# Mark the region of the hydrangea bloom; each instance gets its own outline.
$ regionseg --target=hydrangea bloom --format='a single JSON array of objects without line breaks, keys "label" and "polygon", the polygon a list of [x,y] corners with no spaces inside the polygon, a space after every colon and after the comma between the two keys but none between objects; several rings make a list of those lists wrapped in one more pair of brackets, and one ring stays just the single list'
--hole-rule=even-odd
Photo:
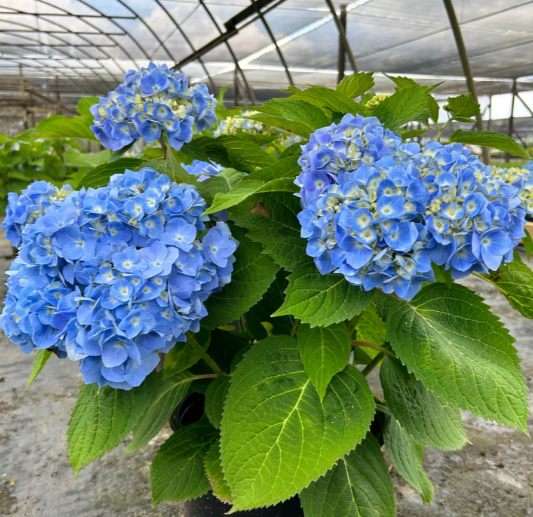
[{"label": "hydrangea bloom", "polygon": [[422,152],[416,143],[402,144],[400,135],[385,129],[376,118],[346,115],[340,123],[316,131],[304,147],[299,162],[303,170],[297,179],[303,210],[298,216],[302,226],[301,235],[308,240],[307,251],[322,274],[333,272],[341,274],[351,283],[369,290],[376,287],[410,300],[418,291],[424,281],[434,280],[431,262],[447,267],[456,279],[474,271],[486,273],[489,269],[497,269],[502,261],[512,260],[512,249],[523,235],[524,215],[519,206],[518,190],[514,187],[503,185],[489,176],[484,165],[459,144],[445,146],[431,141]]},{"label": "hydrangea bloom", "polygon": [[198,176],[198,181],[202,182],[209,178],[209,177],[216,176],[224,169],[220,164],[206,162],[198,160],[194,160],[191,165],[187,165],[182,163],[181,165],[188,173],[193,175]]},{"label": "hydrangea bloom", "polygon": [[533,162],[530,162],[522,168],[510,167],[512,168],[490,167],[489,170],[492,177],[501,182],[512,185],[519,189],[519,195],[521,202],[521,208],[529,215],[533,215]]},{"label": "hydrangea bloom", "polygon": [[104,146],[115,151],[141,137],[148,143],[156,141],[165,131],[170,146],[179,151],[184,142],[191,142],[194,123],[198,132],[210,127],[216,123],[215,107],[218,101],[209,93],[206,84],[199,84],[189,87],[187,78],[184,74],[170,71],[166,65],[156,65],[151,62],[148,68],[142,68],[138,71],[132,70],[125,74],[124,81],[104,98],[100,98],[99,103],[91,107],[91,112],[94,116],[94,124],[91,129]]},{"label": "hydrangea bloom", "polygon": [[236,246],[227,226],[220,222],[206,231],[205,202],[194,186],[174,183],[150,167],[137,172],[128,171],[113,177],[107,187],[72,193],[64,200],[54,202],[45,214],[25,229],[19,254],[9,270],[8,293],[0,323],[6,334],[28,354],[33,348],[54,350],[59,356],[80,361],[84,382],[126,389],[139,385],[160,361],[157,351],[167,352],[179,341],[186,341],[186,331],[198,332],[201,318],[207,314],[203,301],[230,281]]},{"label": "hydrangea bloom", "polygon": [[60,189],[49,183],[44,181],[35,181],[26,188],[21,191],[20,195],[12,192],[8,193],[8,204],[6,210],[6,215],[2,225],[6,233],[6,237],[11,242],[14,247],[18,247],[21,242],[21,235],[25,225],[33,223],[44,213],[54,200],[63,198],[69,194],[72,190],[70,186],[66,185]]}]

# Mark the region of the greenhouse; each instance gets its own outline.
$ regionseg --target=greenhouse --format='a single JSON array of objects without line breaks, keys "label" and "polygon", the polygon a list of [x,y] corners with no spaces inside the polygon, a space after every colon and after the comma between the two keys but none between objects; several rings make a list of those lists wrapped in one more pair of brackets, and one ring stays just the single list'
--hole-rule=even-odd
[{"label": "greenhouse", "polygon": [[73,517],[334,517],[525,517],[533,515],[533,423],[529,406],[533,374],[533,68],[533,2],[520,0],[307,0],[0,0],[0,253],[2,280],[0,331],[0,516]]}]

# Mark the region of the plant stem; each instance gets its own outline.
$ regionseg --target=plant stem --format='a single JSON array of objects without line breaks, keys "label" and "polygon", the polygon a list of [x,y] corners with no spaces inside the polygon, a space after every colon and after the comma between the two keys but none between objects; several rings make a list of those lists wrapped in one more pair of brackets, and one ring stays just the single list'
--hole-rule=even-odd
[{"label": "plant stem", "polygon": [[362,341],[352,341],[352,346],[367,347],[372,348],[391,356],[392,357],[397,357],[392,352],[381,346],[376,344]]},{"label": "plant stem", "polygon": [[448,125],[452,122],[452,118],[449,118],[447,122],[440,128],[436,137],[436,141],[440,141],[442,134]]},{"label": "plant stem", "polygon": [[201,355],[204,360],[214,372],[215,372],[216,376],[225,376],[227,375],[218,365],[215,361],[194,339],[193,339],[189,341],[192,347],[197,349],[201,354]]},{"label": "plant stem", "polygon": [[365,376],[367,376],[381,361],[385,356],[385,352],[380,352],[379,354],[375,356],[369,364],[363,369],[361,373]]},{"label": "plant stem", "polygon": [[290,335],[292,337],[295,335],[297,328],[300,322],[300,320],[299,319],[295,319],[291,330]]},{"label": "plant stem", "polygon": [[160,142],[164,157],[165,161],[167,158],[167,147],[166,143],[164,139],[164,135],[162,133],[160,137]]},{"label": "plant stem", "polygon": [[353,333],[364,311],[362,312],[351,319],[348,323],[348,327],[350,335]]}]

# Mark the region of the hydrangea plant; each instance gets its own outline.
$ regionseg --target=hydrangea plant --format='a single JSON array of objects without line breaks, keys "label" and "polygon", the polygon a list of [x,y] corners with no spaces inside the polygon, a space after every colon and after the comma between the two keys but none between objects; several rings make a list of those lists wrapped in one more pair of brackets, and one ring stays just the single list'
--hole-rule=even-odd
[{"label": "hydrangea plant", "polygon": [[[469,94],[447,99],[448,121],[439,124],[439,107],[428,89],[407,78],[395,78],[395,94],[375,97],[371,73],[348,75],[335,89],[312,87],[258,106],[245,118],[301,138],[303,143],[280,152],[244,133],[186,139],[162,161],[120,157],[88,173],[75,193],[48,203],[41,215],[21,229],[22,245],[11,270],[2,324],[13,341],[26,351],[38,348],[30,383],[53,353],[80,361],[84,380],[68,430],[69,457],[75,473],[126,439],[126,452],[135,452],[155,437],[189,393],[203,398],[206,408],[196,422],[179,425],[153,458],[150,477],[153,503],[194,499],[211,492],[235,511],[267,507],[298,495],[306,517],[395,516],[395,495],[384,450],[394,468],[430,503],[434,489],[421,464],[426,446],[455,451],[467,442],[460,411],[468,410],[491,421],[527,432],[527,392],[512,337],[479,295],[456,281],[472,274],[500,290],[522,316],[533,319],[533,273],[516,248],[521,240],[529,257],[533,244],[525,229],[526,214],[531,214],[531,165],[519,170],[486,166],[471,149],[484,145],[528,159],[527,153],[508,136],[490,132],[456,130],[444,142],[442,136],[451,121],[469,122],[480,110]],[[145,71],[128,73],[125,83],[138,84],[147,99],[166,88],[167,70],[152,66]],[[378,368],[382,391],[373,392],[366,377]],[[175,75],[174,91],[189,87]],[[226,210],[227,224],[210,217]],[[422,124],[423,129],[408,130],[411,121]],[[430,140],[423,135],[432,128],[436,136]],[[117,136],[117,146],[129,143]]]}]

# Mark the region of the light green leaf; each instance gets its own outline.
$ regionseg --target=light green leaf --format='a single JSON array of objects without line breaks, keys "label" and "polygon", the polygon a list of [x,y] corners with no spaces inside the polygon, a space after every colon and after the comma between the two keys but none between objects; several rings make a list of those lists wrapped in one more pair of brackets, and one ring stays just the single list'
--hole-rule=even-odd
[{"label": "light green leaf", "polygon": [[364,291],[360,288],[349,284],[341,275],[333,274],[322,275],[311,267],[307,267],[292,273],[289,277],[289,285],[286,291],[286,300],[282,306],[273,316],[293,315],[304,323],[308,323],[312,326],[326,326],[350,319],[364,310],[371,303],[373,292]]},{"label": "light green leaf", "polygon": [[299,352],[306,371],[318,393],[321,401],[324,397],[329,383],[334,375],[345,368],[348,363],[351,351],[351,338],[346,323],[341,323],[327,327],[318,327],[312,328],[306,324],[300,324],[297,331]]},{"label": "light green leaf", "polygon": [[218,377],[210,383],[207,389],[205,399],[205,411],[206,415],[213,426],[218,429],[220,428],[225,400],[229,386],[230,378],[226,376]]},{"label": "light green leaf", "polygon": [[232,167],[237,170],[245,172],[253,172],[256,167],[265,167],[274,163],[275,159],[258,145],[244,138],[244,139],[234,135],[225,135],[217,138],[216,140],[223,144],[228,155]]},{"label": "light green leaf", "polygon": [[298,267],[307,264],[313,266],[312,260],[306,254],[306,240],[300,237],[301,226],[296,216],[301,210],[299,198],[287,193],[274,193],[255,198],[253,203],[244,205],[236,210],[232,210],[232,218],[238,225],[248,230],[248,238],[263,245],[263,253],[268,255],[279,265],[290,272]]},{"label": "light green leaf", "polygon": [[209,331],[201,329],[198,333],[187,332],[187,340],[185,343],[181,342],[177,342],[174,346],[165,356],[163,373],[165,377],[176,375],[186,370],[198,362],[202,357],[209,346],[211,335]]},{"label": "light green leaf", "polygon": [[373,113],[387,128],[395,131],[408,122],[418,120],[425,113],[427,109],[429,93],[427,87],[416,85],[411,87],[398,90],[392,95],[381,102],[376,108]]},{"label": "light green leaf", "polygon": [[387,319],[387,334],[392,347],[404,365],[430,390],[449,403],[502,424],[506,424],[527,432],[527,391],[512,338],[497,317],[491,313],[480,297],[465,287],[455,284],[450,285],[435,283],[427,286],[410,302],[398,302]]},{"label": "light green leaf", "polygon": [[139,419],[137,424],[134,428],[132,441],[125,447],[126,452],[131,453],[137,451],[155,437],[163,427],[169,420],[177,406],[187,394],[191,383],[195,378],[190,372],[183,372],[178,375],[171,377],[163,378],[162,372],[157,372],[154,385],[150,391],[150,401]]},{"label": "light green leaf", "polygon": [[54,353],[46,349],[42,349],[38,350],[33,362],[32,369],[31,373],[26,386],[20,396],[21,396],[25,393],[42,370],[45,365],[50,358]]},{"label": "light green leaf", "polygon": [[527,258],[528,262],[531,258],[532,253],[533,255],[533,240],[530,233],[528,231],[526,227],[525,231],[525,235],[526,234],[524,238],[522,238],[522,242],[525,248]]},{"label": "light green leaf", "polygon": [[423,443],[417,441],[406,432],[392,416],[386,426],[384,434],[385,448],[394,466],[400,475],[410,483],[421,495],[424,503],[432,503],[434,492],[433,486],[423,469],[422,463],[425,447]]},{"label": "light green leaf", "polygon": [[97,384],[83,385],[79,393],[69,424],[67,435],[67,439],[69,460],[76,476],[81,469],[119,444],[127,435],[140,418],[150,401],[152,391],[156,383],[157,375],[154,373],[147,377],[141,386],[128,391],[109,387],[98,388]]},{"label": "light green leaf", "polygon": [[454,142],[471,145],[476,145],[489,147],[527,159],[531,159],[528,153],[514,140],[510,137],[501,133],[488,131],[469,131],[457,130],[450,136],[450,142]]},{"label": "light green leaf", "polygon": [[92,154],[83,153],[74,148],[68,147],[63,156],[65,165],[68,167],[87,168],[93,168],[104,164],[108,162],[111,156],[111,152],[107,150]]},{"label": "light green leaf", "polygon": [[361,95],[372,88],[374,85],[373,72],[361,72],[359,73],[355,73],[345,76],[337,86],[336,91],[347,97],[352,99]]},{"label": "light green leaf", "polygon": [[232,504],[232,497],[231,492],[225,480],[220,458],[220,442],[218,439],[210,448],[205,458],[204,463],[206,473],[214,495],[223,502],[228,504]]},{"label": "light green leaf", "polygon": [[183,501],[197,498],[206,494],[211,487],[204,468],[204,459],[210,448],[217,438],[217,432],[210,424],[200,421],[177,430],[159,449],[151,465],[150,484],[152,495],[153,506],[165,501]]},{"label": "light green leaf", "polygon": [[33,138],[79,138],[94,141],[98,141],[90,127],[93,123],[93,116],[82,115],[82,116],[66,117],[62,115],[54,115],[40,121],[34,128],[30,130]]},{"label": "light green leaf", "polygon": [[226,193],[217,193],[212,205],[203,214],[210,214],[233,206],[239,204],[251,196],[255,194],[270,192],[286,192],[293,193],[298,191],[298,187],[294,183],[294,178],[279,178],[264,183],[263,181],[254,179],[244,179],[230,191]]},{"label": "light green leaf", "polygon": [[292,120],[270,113],[259,113],[252,115],[246,117],[250,119],[285,131],[290,132],[303,138],[308,139],[313,130],[311,127],[304,123],[297,120]]},{"label": "light green leaf", "polygon": [[248,176],[251,179],[258,179],[266,182],[272,180],[283,178],[291,178],[294,180],[301,172],[301,167],[298,163],[300,153],[284,156],[283,156],[273,164],[264,168],[258,169]]},{"label": "light green leaf", "polygon": [[254,345],[238,365],[233,375],[222,420],[221,447],[222,464],[234,501],[234,511],[275,504],[294,495],[333,466],[335,462],[354,448],[365,437],[375,410],[373,397],[366,380],[355,367],[349,365],[333,378],[322,402],[307,375],[300,358],[296,339],[285,336],[274,336]]},{"label": "light green leaf", "polygon": [[232,233],[239,242],[239,246],[235,254],[235,262],[231,282],[218,293],[211,294],[204,304],[208,314],[202,321],[202,327],[212,329],[229,323],[237,319],[260,300],[274,279],[279,268],[270,257],[261,254],[261,246],[247,238],[242,230],[233,226]]},{"label": "light green leaf", "polygon": [[229,192],[247,176],[245,173],[239,172],[233,169],[224,169],[217,175],[209,178],[197,185],[207,202],[212,202],[213,198],[218,194],[222,195]]},{"label": "light green leaf", "polygon": [[448,97],[448,103],[444,108],[451,113],[453,119],[460,121],[467,122],[473,121],[472,117],[476,117],[480,112],[480,105],[474,101],[470,93],[468,94],[463,94],[456,97]]},{"label": "light green leaf", "polygon": [[354,101],[349,97],[344,95],[340,92],[323,86],[313,86],[294,95],[288,98],[305,101],[319,108],[324,109],[343,114],[347,113],[367,115],[368,111],[364,106]]},{"label": "light green leaf", "polygon": [[326,475],[303,490],[300,496],[303,509],[306,517],[391,517],[396,516],[394,488],[379,444],[374,436],[368,433],[364,441],[360,444],[347,456],[339,461]]},{"label": "light green leaf", "polygon": [[136,169],[142,162],[142,160],[135,158],[121,158],[115,161],[106,163],[91,170],[86,174],[79,184],[78,188],[86,187],[87,188],[91,187],[96,188],[106,186],[109,182],[110,177],[116,174],[124,173],[125,169]]},{"label": "light green leaf", "polygon": [[[361,315],[356,326],[356,334],[357,340],[382,345],[386,340],[386,328],[385,324],[377,312],[376,306],[374,302],[372,302]],[[364,350],[372,356],[377,355],[377,351],[370,349],[366,349]]]},{"label": "light green leaf", "polygon": [[419,136],[423,136],[430,129],[418,129],[414,130],[407,130],[405,131],[399,130],[403,142],[411,138],[414,138]]},{"label": "light green leaf", "polygon": [[89,117],[94,118],[94,117],[90,111],[90,107],[91,107],[99,102],[99,97],[95,96],[88,96],[80,98],[77,105],[77,110],[80,115]]},{"label": "light green leaf", "polygon": [[513,262],[500,266],[499,270],[488,275],[482,275],[483,278],[499,289],[509,302],[512,307],[525,317],[533,320],[533,271],[529,266],[523,263],[518,252],[515,250]]},{"label": "light green leaf", "polygon": [[418,441],[441,450],[458,450],[468,441],[462,425],[460,411],[439,399],[431,392],[426,390],[422,383],[415,378],[399,361],[386,355],[380,370],[380,378],[385,398],[392,413],[405,429]]}]

